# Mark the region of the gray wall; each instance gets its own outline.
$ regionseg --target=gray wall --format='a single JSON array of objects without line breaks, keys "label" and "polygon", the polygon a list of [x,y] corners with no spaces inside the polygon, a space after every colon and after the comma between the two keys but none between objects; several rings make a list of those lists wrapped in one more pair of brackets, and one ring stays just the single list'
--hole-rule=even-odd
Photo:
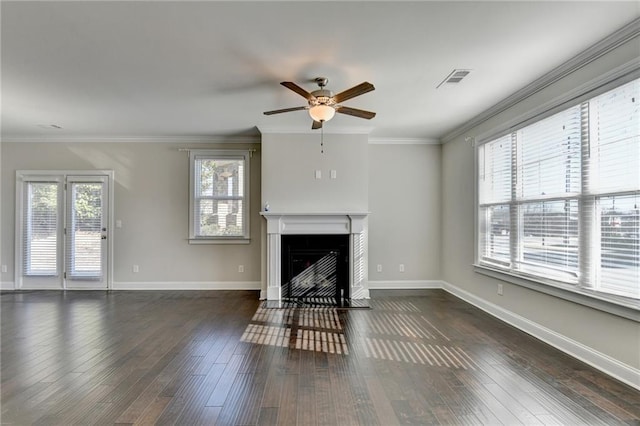
[{"label": "gray wall", "polygon": [[[422,288],[432,285],[430,281],[440,280],[441,244],[441,146],[420,144],[376,144],[369,147],[369,230],[369,276],[370,288]],[[405,270],[404,274],[399,271],[399,264],[404,264]],[[377,265],[382,265],[382,272],[377,272]]]},{"label": "gray wall", "polygon": [[[442,270],[444,280],[468,293],[473,297],[519,316],[525,321],[541,326],[569,341],[613,359],[613,364],[619,362],[636,369],[640,368],[640,327],[637,322],[544,294],[475,273],[473,268],[474,258],[474,149],[465,137],[478,137],[504,125],[517,122],[541,106],[553,102],[556,98],[595,80],[617,68],[638,60],[638,40],[634,39],[516,105],[444,145],[442,159],[442,215],[443,219]],[[504,296],[497,295],[497,283],[504,285]]]},{"label": "gray wall", "polygon": [[[8,272],[2,275],[2,283],[13,282],[14,264],[15,170],[80,170],[103,169],[115,170],[115,219],[122,221],[122,228],[114,228],[114,287],[119,288],[260,288],[260,268],[261,218],[257,212],[260,201],[260,144],[240,145],[163,143],[10,143],[2,142],[2,264],[8,266]],[[251,160],[251,206],[251,243],[247,245],[189,245],[188,240],[189,161],[187,153],[177,151],[183,147],[199,148],[253,148],[258,150]],[[139,273],[132,273],[133,264],[139,265]],[[245,272],[240,274],[237,267],[244,264]]]},{"label": "gray wall", "polygon": [[[298,213],[341,212],[365,212],[368,208],[368,171],[369,163],[367,150],[368,136],[363,134],[347,135],[324,134],[324,153],[321,153],[321,133],[307,134],[279,134],[267,133],[262,135],[262,206],[268,201],[272,212]],[[331,170],[336,170],[336,179],[331,179],[330,174]],[[315,174],[316,170],[320,171],[322,178],[316,179]]]}]

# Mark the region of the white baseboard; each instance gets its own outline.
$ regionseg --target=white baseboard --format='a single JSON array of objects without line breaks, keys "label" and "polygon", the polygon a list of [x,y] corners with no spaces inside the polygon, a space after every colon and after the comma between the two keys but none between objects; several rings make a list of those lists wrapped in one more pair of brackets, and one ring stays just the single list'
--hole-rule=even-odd
[{"label": "white baseboard", "polygon": [[607,374],[635,388],[640,390],[640,370],[619,361],[611,357],[547,328],[503,308],[478,297],[449,283],[443,281],[443,289],[455,296],[479,308],[493,316],[547,343],[573,357],[578,359]]},{"label": "white baseboard", "polygon": [[0,282],[0,290],[15,290],[15,284],[12,280],[12,282]]},{"label": "white baseboard", "polygon": [[261,281],[229,281],[207,282],[191,282],[179,281],[177,282],[113,282],[111,289],[114,290],[261,290]]},{"label": "white baseboard", "polygon": [[368,280],[369,290],[397,290],[420,289],[442,289],[444,282],[439,280],[403,280],[381,281],[374,281]]}]

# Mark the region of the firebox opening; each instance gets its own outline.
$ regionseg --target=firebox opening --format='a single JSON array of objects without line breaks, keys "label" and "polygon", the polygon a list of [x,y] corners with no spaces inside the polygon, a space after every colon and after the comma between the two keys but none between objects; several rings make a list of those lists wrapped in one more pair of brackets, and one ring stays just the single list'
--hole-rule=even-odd
[{"label": "firebox opening", "polygon": [[345,306],[350,298],[349,291],[349,235],[282,235],[281,247],[282,275],[282,295],[283,299],[300,303],[325,304],[332,306]]}]

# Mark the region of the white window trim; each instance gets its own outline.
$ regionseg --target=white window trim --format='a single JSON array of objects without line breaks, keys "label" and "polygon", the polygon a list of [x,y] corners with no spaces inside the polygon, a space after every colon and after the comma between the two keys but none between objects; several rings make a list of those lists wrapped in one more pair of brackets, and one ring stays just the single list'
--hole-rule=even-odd
[{"label": "white window trim", "polygon": [[[189,244],[250,244],[250,178],[251,174],[250,169],[250,160],[253,151],[249,149],[189,149],[189,217],[188,221],[189,225],[189,233],[188,238]],[[232,158],[234,159],[243,158],[245,162],[244,175],[243,221],[244,231],[242,236],[214,236],[200,237],[195,235],[195,224],[194,220],[195,206],[195,162],[196,156],[209,156],[219,158]]]},{"label": "white window trim", "polygon": [[534,122],[540,121],[570,106],[581,103],[640,77],[639,60],[635,60],[592,81],[588,82],[542,106],[488,131],[477,137],[466,137],[466,141],[471,143],[474,151],[474,272],[589,307],[638,322],[640,322],[640,301],[628,298],[595,291],[574,285],[530,275],[521,272],[515,273],[500,269],[495,269],[486,264],[480,264],[479,187],[478,183],[479,163],[479,147],[493,140],[522,128]]}]

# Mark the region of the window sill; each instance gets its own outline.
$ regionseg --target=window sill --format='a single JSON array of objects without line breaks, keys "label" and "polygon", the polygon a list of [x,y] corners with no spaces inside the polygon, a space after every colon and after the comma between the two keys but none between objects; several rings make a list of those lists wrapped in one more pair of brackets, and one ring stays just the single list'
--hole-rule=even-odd
[{"label": "window sill", "polygon": [[633,321],[640,322],[640,301],[634,301],[630,299],[613,295],[608,295],[584,289],[578,288],[568,284],[564,284],[557,282],[542,280],[506,272],[484,265],[474,264],[474,271],[477,273],[556,297],[628,319]]},{"label": "window sill", "polygon": [[251,240],[248,238],[200,238],[198,239],[189,239],[189,244],[198,245],[223,245],[232,244],[230,245],[239,244],[250,244]]}]

